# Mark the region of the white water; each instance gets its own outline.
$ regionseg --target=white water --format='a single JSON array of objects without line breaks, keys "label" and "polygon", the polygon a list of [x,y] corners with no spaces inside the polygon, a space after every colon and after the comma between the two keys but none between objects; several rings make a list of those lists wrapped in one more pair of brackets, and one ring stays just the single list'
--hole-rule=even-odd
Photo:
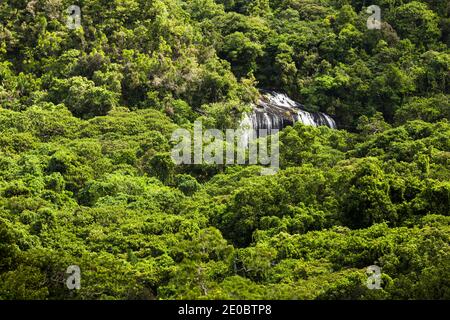
[{"label": "white water", "polygon": [[271,92],[269,93],[265,93],[263,94],[264,98],[266,98],[270,104],[272,104],[289,108],[295,108],[298,104],[287,96],[287,95],[280,93],[275,92]]},{"label": "white water", "polygon": [[[298,110],[297,113],[298,117],[299,117],[297,121],[299,121],[306,125],[314,126],[318,126],[318,125],[315,121],[311,113],[302,110]],[[294,120],[295,122],[295,117]]]},{"label": "white water", "polygon": [[286,95],[281,93],[264,91],[262,94],[260,99],[254,108],[253,112],[249,115],[245,115],[241,123],[241,128],[257,130],[262,129],[267,129],[269,130],[276,129],[280,130],[289,125],[292,125],[297,122],[316,127],[321,126],[327,126],[334,129],[337,128],[336,122],[329,115],[319,112],[315,113],[311,113],[302,109],[303,105],[294,101]]}]

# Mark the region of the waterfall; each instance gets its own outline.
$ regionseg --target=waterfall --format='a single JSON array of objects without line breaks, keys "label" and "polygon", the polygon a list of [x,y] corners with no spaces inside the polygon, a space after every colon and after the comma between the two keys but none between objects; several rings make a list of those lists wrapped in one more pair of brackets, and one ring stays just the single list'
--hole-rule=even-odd
[{"label": "waterfall", "polygon": [[336,130],[337,126],[333,118],[326,114],[321,112],[311,113],[304,110],[304,106],[299,103],[294,101],[284,94],[271,91],[261,91],[261,96],[250,114],[246,114],[241,122],[241,126],[244,130],[249,129],[257,130],[262,129],[276,129],[280,130],[297,122],[316,127],[321,126],[327,126]]}]

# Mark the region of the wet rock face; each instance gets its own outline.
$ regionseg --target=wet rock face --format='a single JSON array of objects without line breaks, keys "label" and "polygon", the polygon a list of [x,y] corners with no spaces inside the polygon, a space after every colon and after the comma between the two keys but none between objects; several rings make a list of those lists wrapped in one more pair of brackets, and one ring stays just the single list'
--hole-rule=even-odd
[{"label": "wet rock face", "polygon": [[301,122],[306,125],[316,126],[327,126],[334,129],[337,128],[336,122],[328,115],[320,112],[312,113],[303,110],[304,106],[299,103],[294,101],[284,94],[271,91],[262,91],[261,96],[252,113],[244,117],[243,124],[255,130],[264,129],[278,129],[280,130],[297,122]]}]

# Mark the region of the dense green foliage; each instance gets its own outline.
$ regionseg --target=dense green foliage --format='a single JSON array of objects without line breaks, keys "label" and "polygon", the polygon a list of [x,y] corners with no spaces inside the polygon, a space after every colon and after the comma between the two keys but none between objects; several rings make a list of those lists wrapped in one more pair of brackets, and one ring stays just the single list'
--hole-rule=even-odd
[{"label": "dense green foliage", "polygon": [[[368,30],[365,0],[46,0],[9,0],[0,2],[0,299],[450,299],[450,50],[449,2],[438,0],[378,0],[383,19],[382,30]],[[205,127],[235,128],[243,111],[255,100],[259,87],[284,91],[314,111],[320,110],[335,117],[341,130],[308,127],[299,123],[280,132],[281,171],[273,176],[262,176],[258,166],[176,166],[170,158],[171,133],[180,126],[191,130],[194,119],[202,120]],[[383,290],[368,290],[366,267],[376,264],[382,268]],[[82,9],[82,28],[71,30],[66,27],[66,8],[75,3]],[[68,265],[81,266],[81,290],[68,290],[64,284]]]}]

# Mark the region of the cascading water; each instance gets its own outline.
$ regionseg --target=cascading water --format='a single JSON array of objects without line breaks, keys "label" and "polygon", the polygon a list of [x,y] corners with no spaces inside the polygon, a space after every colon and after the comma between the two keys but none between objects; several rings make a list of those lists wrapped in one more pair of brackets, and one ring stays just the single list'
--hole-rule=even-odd
[{"label": "cascading water", "polygon": [[261,96],[252,113],[246,115],[241,123],[241,128],[246,129],[260,130],[261,129],[276,129],[280,130],[297,122],[301,122],[306,125],[316,126],[327,126],[334,129],[337,129],[336,122],[331,117],[326,114],[320,112],[312,113],[303,110],[304,106],[294,101],[284,94],[271,91],[261,91]]}]

